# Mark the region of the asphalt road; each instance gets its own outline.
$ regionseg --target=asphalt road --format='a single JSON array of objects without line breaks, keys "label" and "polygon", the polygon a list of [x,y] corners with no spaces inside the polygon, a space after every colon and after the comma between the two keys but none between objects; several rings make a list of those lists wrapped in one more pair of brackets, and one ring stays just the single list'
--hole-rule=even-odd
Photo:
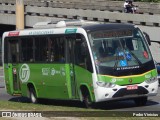
[{"label": "asphalt road", "polygon": [[[160,111],[160,88],[159,86],[159,91],[157,96],[149,97],[148,101],[146,106],[139,106],[141,107],[136,106],[134,102],[132,100],[118,101],[114,101],[102,103],[95,104],[97,105],[93,107],[96,109],[108,110],[121,111]],[[6,93],[6,91],[4,87],[3,75],[3,71],[4,70],[0,69],[0,100],[10,101],[19,102],[28,102],[30,101],[26,98],[22,97],[15,97],[10,95]],[[81,103],[80,102],[72,101],[54,101],[52,105],[61,106],[66,106],[81,107]]]}]

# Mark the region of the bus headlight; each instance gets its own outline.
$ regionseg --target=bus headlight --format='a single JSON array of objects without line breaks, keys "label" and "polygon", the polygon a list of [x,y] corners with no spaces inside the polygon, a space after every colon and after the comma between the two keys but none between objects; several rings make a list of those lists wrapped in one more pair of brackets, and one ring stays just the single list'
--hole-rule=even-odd
[{"label": "bus headlight", "polygon": [[98,86],[102,87],[111,88],[115,87],[115,84],[107,82],[99,81],[96,82]]},{"label": "bus headlight", "polygon": [[157,81],[157,77],[152,77],[154,78],[151,78],[145,81],[145,82],[149,84],[154,82]]}]

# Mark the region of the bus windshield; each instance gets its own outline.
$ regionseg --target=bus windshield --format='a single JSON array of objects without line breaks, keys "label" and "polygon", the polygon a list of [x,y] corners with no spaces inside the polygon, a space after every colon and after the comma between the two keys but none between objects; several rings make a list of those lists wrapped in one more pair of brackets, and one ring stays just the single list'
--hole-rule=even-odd
[{"label": "bus windshield", "polygon": [[89,37],[91,45],[92,52],[96,66],[111,67],[112,69],[115,68],[115,69],[120,68],[127,67],[138,66],[138,67],[145,63],[146,63],[152,60],[150,51],[146,44],[148,44],[147,43],[141,32],[138,28],[134,28],[136,29],[126,29],[106,30],[90,32],[89,35]]}]

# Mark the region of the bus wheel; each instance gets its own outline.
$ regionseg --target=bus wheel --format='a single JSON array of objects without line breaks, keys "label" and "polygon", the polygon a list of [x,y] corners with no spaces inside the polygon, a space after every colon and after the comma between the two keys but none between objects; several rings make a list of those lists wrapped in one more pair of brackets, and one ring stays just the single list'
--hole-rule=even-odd
[{"label": "bus wheel", "polygon": [[39,102],[38,101],[35,90],[34,88],[30,88],[29,90],[30,94],[30,101],[35,104]]},{"label": "bus wheel", "polygon": [[148,97],[138,97],[140,98],[135,98],[134,101],[137,106],[142,106],[146,105]]},{"label": "bus wheel", "polygon": [[87,93],[83,94],[83,102],[86,108],[91,108],[92,103],[91,100],[89,93],[90,92],[85,92]]}]

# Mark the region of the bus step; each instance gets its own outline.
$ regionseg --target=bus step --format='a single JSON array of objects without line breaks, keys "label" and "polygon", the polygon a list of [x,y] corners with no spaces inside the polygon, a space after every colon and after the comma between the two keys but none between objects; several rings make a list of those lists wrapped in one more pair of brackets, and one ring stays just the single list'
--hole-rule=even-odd
[{"label": "bus step", "polygon": [[21,93],[14,93],[13,96],[21,96]]}]

